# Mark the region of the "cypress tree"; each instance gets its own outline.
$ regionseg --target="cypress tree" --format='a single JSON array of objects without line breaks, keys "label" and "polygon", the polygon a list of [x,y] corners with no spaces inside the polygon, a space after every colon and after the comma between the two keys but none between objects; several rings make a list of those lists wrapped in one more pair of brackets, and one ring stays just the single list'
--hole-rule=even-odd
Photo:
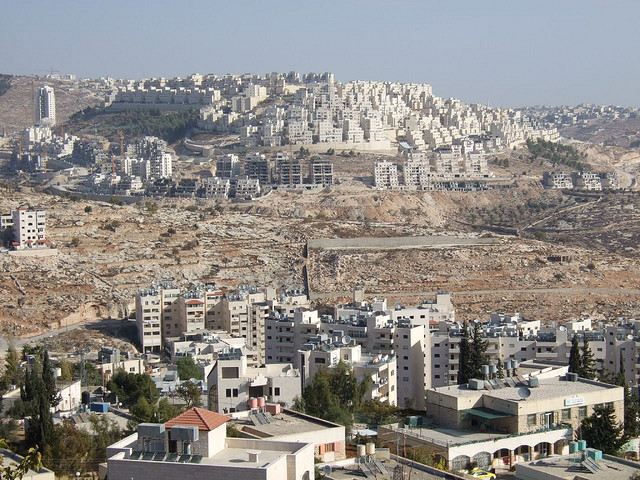
[{"label": "cypress tree", "polygon": [[463,329],[460,344],[458,379],[458,384],[465,384],[473,377],[472,356],[472,348],[469,333],[468,324],[465,320],[463,324]]},{"label": "cypress tree", "polygon": [[472,378],[482,378],[482,372],[481,367],[489,362],[486,356],[486,351],[488,347],[488,341],[484,340],[482,336],[482,326],[480,322],[474,322],[473,327],[473,341],[471,345],[471,362],[469,367],[472,372]]},{"label": "cypress tree", "polygon": [[591,380],[595,379],[595,362],[592,351],[589,346],[589,342],[585,334],[584,339],[582,350],[581,364],[581,372],[580,376],[586,379],[590,379]]},{"label": "cypress tree", "polygon": [[574,333],[572,340],[572,344],[570,352],[569,361],[569,372],[576,373],[581,376],[582,364],[577,334]]}]

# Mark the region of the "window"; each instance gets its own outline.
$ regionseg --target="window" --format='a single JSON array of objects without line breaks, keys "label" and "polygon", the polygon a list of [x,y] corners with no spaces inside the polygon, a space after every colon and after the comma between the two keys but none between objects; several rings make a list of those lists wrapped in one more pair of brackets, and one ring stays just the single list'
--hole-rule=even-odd
[{"label": "window", "polygon": [[561,419],[564,420],[570,420],[571,418],[571,409],[563,409],[561,413]]},{"label": "window", "polygon": [[436,358],[440,358],[440,354],[439,353],[435,353],[437,354],[434,354],[435,359]]},{"label": "window", "polygon": [[440,366],[439,364],[436,364],[435,363],[434,368],[438,368],[439,370]]},{"label": "window", "polygon": [[238,397],[238,389],[233,389],[233,397]]},{"label": "window", "polygon": [[408,368],[409,367],[405,366],[404,365],[403,370],[408,370]]},{"label": "window", "polygon": [[314,361],[314,363],[318,364],[318,363],[322,364],[326,363],[325,360],[325,358],[315,358]]},{"label": "window", "polygon": [[526,347],[521,347],[521,351],[526,351]]},{"label": "window", "polygon": [[403,335],[403,337],[404,339],[408,339],[408,335]]},{"label": "window", "polygon": [[410,381],[409,380],[409,377],[403,377],[402,380],[406,382]]},{"label": "window", "polygon": [[280,387],[276,387],[274,388],[275,396],[280,396]]},{"label": "window", "polygon": [[578,418],[585,418],[587,415],[587,407],[585,406],[583,407],[579,407],[578,410]]},{"label": "window", "polygon": [[440,375],[438,374],[436,374],[435,377],[436,379],[440,379]]},{"label": "window", "polygon": [[226,397],[229,398],[232,396],[232,390],[230,389],[226,389]]},{"label": "window", "polygon": [[535,426],[537,417],[536,414],[528,414],[527,417],[527,425],[530,426]]},{"label": "window", "polygon": [[403,358],[404,360],[408,360],[408,356],[403,356]]}]

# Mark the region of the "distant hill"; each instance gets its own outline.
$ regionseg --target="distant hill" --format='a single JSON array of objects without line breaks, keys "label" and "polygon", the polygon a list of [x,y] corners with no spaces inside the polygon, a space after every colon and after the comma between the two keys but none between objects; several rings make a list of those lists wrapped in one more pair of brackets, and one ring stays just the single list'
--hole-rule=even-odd
[{"label": "distant hill", "polygon": [[88,106],[94,106],[99,104],[103,98],[93,88],[80,86],[75,82],[49,79],[41,77],[34,77],[16,76],[10,77],[10,87],[2,94],[4,76],[0,74],[0,133],[3,129],[8,134],[19,131],[28,126],[34,125],[35,117],[35,106],[32,93],[46,83],[55,89],[56,105],[56,113],[58,121],[66,121],[71,114]]}]

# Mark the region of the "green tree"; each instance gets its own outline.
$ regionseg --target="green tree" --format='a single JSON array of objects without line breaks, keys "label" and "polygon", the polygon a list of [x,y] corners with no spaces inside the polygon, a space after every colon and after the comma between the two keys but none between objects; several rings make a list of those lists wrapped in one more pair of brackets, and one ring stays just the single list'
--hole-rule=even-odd
[{"label": "green tree", "polygon": [[164,423],[176,417],[181,413],[181,409],[176,406],[170,402],[167,398],[161,398],[158,404],[158,422]]},{"label": "green tree", "polygon": [[107,388],[113,392],[115,392],[119,399],[126,408],[136,404],[143,396],[149,404],[154,405],[159,397],[155,384],[149,375],[132,373],[119,369],[112,377],[107,384]]},{"label": "green tree", "polygon": [[105,416],[98,416],[92,413],[89,417],[89,421],[93,435],[91,443],[91,458],[98,463],[106,460],[106,448],[119,440],[124,436],[122,431],[116,422]]},{"label": "green tree", "polygon": [[73,377],[72,376],[72,369],[71,364],[68,360],[64,359],[63,358],[60,362],[60,364],[61,374],[59,378],[63,381],[68,382],[72,381]]},{"label": "green tree", "polygon": [[592,380],[595,379],[596,373],[595,366],[595,362],[593,354],[590,348],[588,338],[584,335],[582,351],[581,362],[581,372],[580,376],[583,378]]},{"label": "green tree", "polygon": [[580,376],[582,369],[582,361],[577,334],[574,333],[572,340],[572,345],[570,350],[569,361],[569,372],[576,373]]},{"label": "green tree", "polygon": [[[30,470],[37,471],[41,468],[42,464],[41,459],[41,455],[36,447],[31,447],[23,457],[22,461],[17,464],[9,463],[6,467],[4,464],[4,459],[2,455],[0,455],[0,478],[3,480],[21,480],[26,473]],[[8,446],[4,439],[0,438],[0,447],[8,449]]]},{"label": "green tree", "polygon": [[471,364],[469,368],[473,371],[472,378],[482,378],[482,365],[488,364],[488,360],[486,353],[488,346],[488,341],[483,339],[483,334],[481,322],[477,321],[473,323],[473,340],[471,346]]},{"label": "green tree", "polygon": [[191,356],[184,356],[178,360],[177,365],[178,375],[181,380],[188,380],[192,378],[200,380],[202,379],[202,375],[200,369],[194,360]]},{"label": "green tree", "polygon": [[176,394],[179,398],[185,402],[187,409],[193,407],[202,407],[202,391],[201,387],[194,383],[188,380],[179,385],[176,389]]},{"label": "green tree", "polygon": [[83,472],[87,471],[87,464],[91,447],[91,438],[90,434],[82,430],[78,429],[72,421],[68,419],[64,419],[62,423],[56,426],[53,431],[52,437],[45,447],[43,454],[43,464],[49,468],[55,471],[58,476],[65,475],[72,475],[78,471]]},{"label": "green tree", "polygon": [[460,344],[458,379],[458,385],[466,384],[473,376],[474,368],[471,363],[473,354],[472,351],[472,347],[470,341],[468,321],[464,321],[462,329],[463,329]]},{"label": "green tree", "polygon": [[3,374],[3,381],[7,387],[11,385],[19,386],[21,378],[21,374],[19,364],[19,357],[12,343],[8,348],[5,360],[5,368]]},{"label": "green tree", "polygon": [[505,373],[502,359],[500,359],[498,360],[497,369],[497,378],[503,379],[504,377],[505,379]]},{"label": "green tree", "polygon": [[130,409],[130,413],[137,418],[141,422],[156,422],[157,420],[158,412],[154,405],[149,402],[145,396],[141,396],[134,405],[132,405]]},{"label": "green tree", "polygon": [[51,408],[56,406],[59,401],[59,397],[56,390],[52,366],[49,359],[47,351],[40,350],[25,377],[24,385],[21,389],[21,397],[26,413],[30,418],[25,434],[25,443],[30,447],[38,447],[40,451],[44,451],[44,446],[50,443],[53,433],[53,420],[51,412]]},{"label": "green tree", "polygon": [[603,453],[615,455],[625,443],[622,433],[624,428],[616,423],[614,410],[612,405],[597,405],[594,409],[593,414],[582,421],[580,429],[581,436],[586,441],[588,446],[601,450]]},{"label": "green tree", "polygon": [[355,377],[350,366],[340,362],[336,367],[329,369],[323,368],[318,371],[309,386],[305,388],[302,396],[294,399],[294,409],[343,425],[350,431],[354,420],[354,413],[361,404],[365,394],[369,387],[370,379],[366,378],[359,380]]}]

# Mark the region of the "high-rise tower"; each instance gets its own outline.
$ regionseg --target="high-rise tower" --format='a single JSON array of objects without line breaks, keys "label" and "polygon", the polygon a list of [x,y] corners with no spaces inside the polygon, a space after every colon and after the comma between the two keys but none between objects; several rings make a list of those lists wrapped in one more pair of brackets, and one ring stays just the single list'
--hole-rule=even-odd
[{"label": "high-rise tower", "polygon": [[39,89],[36,99],[36,125],[39,125],[53,127],[56,123],[55,100],[54,90],[52,87],[45,85]]}]

